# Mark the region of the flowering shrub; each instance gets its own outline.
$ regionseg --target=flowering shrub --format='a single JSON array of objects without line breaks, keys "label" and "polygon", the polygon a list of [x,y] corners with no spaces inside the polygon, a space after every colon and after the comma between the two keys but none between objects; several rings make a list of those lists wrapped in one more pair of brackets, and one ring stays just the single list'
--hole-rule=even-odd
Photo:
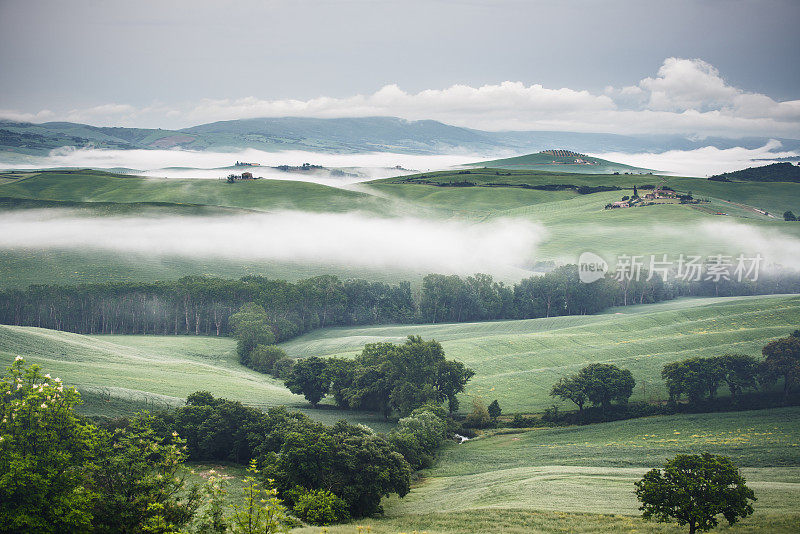
[{"label": "flowering shrub", "polygon": [[73,413],[73,407],[80,403],[80,396],[76,390],[64,386],[60,379],[41,374],[39,366],[34,365],[26,368],[23,358],[17,357],[0,382],[0,515],[3,519],[0,531],[59,532],[79,532],[88,530],[91,520],[92,492],[87,489],[88,478],[85,470],[79,467],[90,461],[97,441],[97,428],[83,422]]}]

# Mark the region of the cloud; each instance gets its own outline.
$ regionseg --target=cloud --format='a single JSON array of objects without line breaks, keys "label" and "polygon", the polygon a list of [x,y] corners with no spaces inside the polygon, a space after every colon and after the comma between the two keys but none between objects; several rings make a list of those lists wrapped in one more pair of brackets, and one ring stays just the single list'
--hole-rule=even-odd
[{"label": "cloud", "polygon": [[[185,125],[243,118],[294,116],[328,118],[337,117],[395,116],[412,120],[433,119],[454,125],[491,130],[557,130],[630,134],[643,133],[670,133],[694,135],[800,137],[800,100],[778,102],[764,94],[748,92],[728,84],[714,66],[702,60],[670,57],[664,60],[655,76],[642,79],[638,84],[616,88],[608,85],[600,94],[572,88],[547,88],[540,85],[509,81],[475,87],[459,84],[445,88],[408,92],[391,83],[370,94],[359,94],[341,98],[322,96],[306,100],[288,99],[265,99],[254,96],[236,99],[210,99],[169,107],[161,103],[139,109],[123,104],[110,104],[66,113],[68,120],[84,120],[102,124],[165,127],[168,123]],[[0,116],[29,116],[32,120],[39,115],[0,110]]]},{"label": "cloud", "polygon": [[61,249],[97,249],[125,253],[297,262],[359,267],[411,269],[468,274],[476,272],[503,272],[529,264],[538,245],[546,235],[542,226],[528,221],[505,219],[479,224],[408,217],[380,218],[359,213],[325,214],[294,211],[217,217],[116,217],[94,218],[77,217],[65,210],[34,211],[0,214],[0,248]]}]

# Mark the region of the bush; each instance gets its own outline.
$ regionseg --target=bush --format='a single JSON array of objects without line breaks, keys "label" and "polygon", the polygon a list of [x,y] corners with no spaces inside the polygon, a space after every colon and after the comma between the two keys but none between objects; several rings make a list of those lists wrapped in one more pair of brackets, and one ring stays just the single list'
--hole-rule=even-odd
[{"label": "bush", "polygon": [[288,378],[291,373],[295,363],[295,359],[285,357],[276,361],[273,366],[271,373],[275,378],[284,379]]},{"label": "bush", "polygon": [[272,373],[275,363],[279,360],[286,357],[286,353],[281,349],[275,345],[270,345],[258,344],[251,352],[249,357],[250,363],[250,368],[261,373]]},{"label": "bush", "polygon": [[303,492],[298,498],[293,510],[296,516],[302,520],[315,525],[326,525],[349,521],[350,517],[348,509],[347,503],[330,491],[320,489]]},{"label": "bush", "polygon": [[485,405],[481,400],[477,398],[473,400],[473,410],[466,418],[464,422],[464,426],[474,428],[486,428],[492,426],[492,419]]}]

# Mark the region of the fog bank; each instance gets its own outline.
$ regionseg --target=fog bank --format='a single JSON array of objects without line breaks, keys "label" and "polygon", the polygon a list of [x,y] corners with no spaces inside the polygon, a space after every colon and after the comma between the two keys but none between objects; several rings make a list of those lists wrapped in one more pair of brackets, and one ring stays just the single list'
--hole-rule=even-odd
[{"label": "fog bank", "polygon": [[[424,172],[443,169],[480,160],[486,156],[470,154],[464,155],[415,155],[392,153],[331,154],[302,151],[268,152],[254,149],[226,152],[180,150],[118,150],[61,148],[53,150],[47,157],[34,157],[24,162],[0,162],[0,169],[21,170],[66,167],[107,169],[132,169],[145,176],[177,178],[222,178],[232,172],[240,173],[244,170],[252,171],[255,176],[278,179],[312,181],[334,185],[407,174],[416,171]],[[300,166],[305,163],[331,168],[339,168],[356,176],[331,176],[325,172],[316,173],[303,172],[291,173],[268,168],[281,165]],[[223,168],[234,165],[237,161],[261,164],[256,167],[241,167],[234,170]]]},{"label": "fog bank", "polygon": [[632,154],[619,152],[593,153],[589,155],[612,161],[645,168],[654,169],[672,175],[706,177],[711,175],[769,164],[773,161],[756,161],[758,160],[797,156],[797,152],[787,151],[779,151],[781,143],[774,140],[759,149],[749,149],[738,147],[727,149],[720,149],[709,146],[698,149],[685,151],[675,150],[658,153],[644,153]]},{"label": "fog bank", "polygon": [[36,210],[0,214],[0,248],[53,249],[98,249],[118,252],[257,260],[268,260],[382,268],[400,268],[468,274],[476,272],[498,272],[531,264],[537,246],[546,235],[542,226],[527,221],[504,219],[478,225],[465,222],[428,220],[408,217],[396,218],[378,218],[361,214],[326,214],[291,211],[263,214],[211,217],[124,217],[80,218],[65,210]]}]

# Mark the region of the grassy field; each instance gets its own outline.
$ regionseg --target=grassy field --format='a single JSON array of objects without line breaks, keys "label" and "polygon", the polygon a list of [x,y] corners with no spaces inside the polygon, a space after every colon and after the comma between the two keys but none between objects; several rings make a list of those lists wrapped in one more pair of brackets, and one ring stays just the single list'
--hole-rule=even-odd
[{"label": "grassy field", "polygon": [[[406,498],[388,500],[386,507],[387,517],[400,519],[418,514],[457,513],[479,509],[519,509],[581,512],[597,514],[638,515],[638,507],[633,491],[633,483],[648,469],[660,465],[675,454],[705,451],[731,456],[743,468],[743,473],[756,493],[758,514],[749,521],[751,528],[769,528],[771,521],[777,530],[790,532],[799,515],[800,500],[800,407],[730,414],[712,414],[658,417],[562,429],[538,429],[520,433],[497,435],[447,447],[436,466],[424,473],[423,478]],[[601,524],[612,519],[587,516],[588,522]],[[544,531],[557,531],[557,525],[546,525]],[[648,529],[637,519],[630,519],[641,529]]]},{"label": "grassy field", "polygon": [[[425,471],[406,497],[384,499],[385,517],[362,519],[350,524],[328,527],[330,534],[366,532],[384,533],[417,532],[441,533],[614,532],[685,532],[675,525],[662,525],[641,521],[632,485],[648,470],[676,454],[706,451],[732,457],[757,495],[756,513],[734,528],[720,527],[720,532],[795,532],[800,515],[800,407],[747,412],[656,417],[570,428],[521,430],[478,438],[459,445],[447,444],[434,467]],[[229,480],[229,502],[237,502],[244,472],[237,466],[194,464],[194,480],[202,480],[212,467]],[[305,527],[292,532],[308,534],[321,532],[320,527]]]},{"label": "grassy field", "polygon": [[385,326],[354,328],[334,328],[315,331],[283,344],[283,348],[291,356],[353,356],[367,343],[379,341],[401,342],[410,334],[440,340],[448,358],[460,360],[477,372],[466,388],[463,401],[472,396],[482,397],[487,403],[496,398],[506,412],[537,412],[554,404],[572,408],[569,404],[559,403],[549,396],[550,387],[561,376],[575,372],[588,363],[609,362],[631,370],[638,382],[633,399],[661,400],[667,397],[659,373],[665,363],[693,356],[707,356],[732,352],[759,355],[762,347],[771,339],[786,335],[800,324],[800,296],[768,296],[707,299],[683,299],[656,304],[616,309],[601,315],[559,317],[527,320],[453,324]]},{"label": "grassy field", "polygon": [[88,170],[71,171],[52,171],[42,172],[8,184],[0,184],[0,196],[32,199],[89,202],[113,202],[117,203],[152,202],[217,206],[265,210],[292,209],[320,212],[338,212],[354,210],[377,211],[385,203],[382,199],[362,193],[306,182],[263,179],[229,184],[219,180],[148,178]]},{"label": "grassy field", "polygon": [[216,396],[232,399],[261,408],[283,405],[302,410],[327,424],[342,419],[364,423],[379,429],[388,428],[388,424],[378,417],[335,410],[312,410],[303,398],[288,391],[280,381],[251,370],[239,364],[235,352],[235,341],[230,338],[184,336],[89,336],[30,327],[0,326],[0,366],[6,367],[18,355],[24,356],[28,362],[40,365],[46,372],[63,379],[65,383],[87,393],[82,411],[89,415],[119,415],[146,409],[152,410],[182,404],[187,395],[198,390],[207,390]]}]

